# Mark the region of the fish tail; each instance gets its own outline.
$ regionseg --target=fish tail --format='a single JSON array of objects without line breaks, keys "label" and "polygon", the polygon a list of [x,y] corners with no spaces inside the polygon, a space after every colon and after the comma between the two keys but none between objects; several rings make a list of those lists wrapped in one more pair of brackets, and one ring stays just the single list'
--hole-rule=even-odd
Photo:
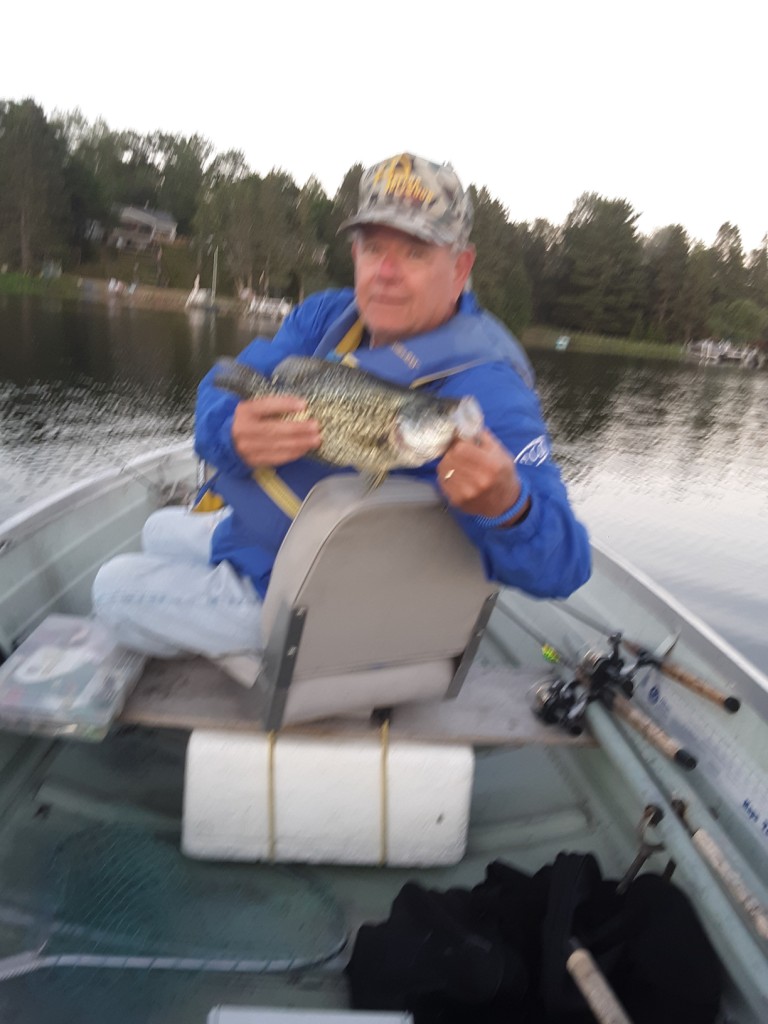
[{"label": "fish tail", "polygon": [[243,364],[228,358],[217,361],[213,381],[215,386],[231,392],[245,399],[251,398],[259,395],[271,393],[274,389],[268,378]]}]

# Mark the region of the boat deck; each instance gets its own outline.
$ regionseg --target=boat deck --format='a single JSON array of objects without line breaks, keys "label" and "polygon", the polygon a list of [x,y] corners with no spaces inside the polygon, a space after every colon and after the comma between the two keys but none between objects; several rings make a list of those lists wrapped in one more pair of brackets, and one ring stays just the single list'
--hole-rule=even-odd
[{"label": "boat deck", "polygon": [[[594,743],[587,733],[577,738],[541,722],[531,711],[531,694],[546,678],[546,672],[476,662],[455,699],[402,705],[392,709],[390,725],[391,739],[441,743],[464,743],[476,746],[519,746],[531,744],[581,745]],[[125,724],[191,730],[201,728],[259,732],[264,709],[264,696],[257,686],[249,689],[237,683],[216,665],[200,657],[173,661],[151,660],[125,706],[119,720]],[[369,736],[376,728],[368,716],[353,718],[335,718],[288,727],[284,730],[293,734],[341,737]]]}]

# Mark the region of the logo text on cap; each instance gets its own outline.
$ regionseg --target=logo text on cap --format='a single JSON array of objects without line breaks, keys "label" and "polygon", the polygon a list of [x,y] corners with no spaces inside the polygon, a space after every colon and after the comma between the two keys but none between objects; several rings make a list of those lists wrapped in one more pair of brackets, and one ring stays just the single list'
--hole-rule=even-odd
[{"label": "logo text on cap", "polygon": [[384,179],[384,194],[396,198],[404,198],[420,205],[431,206],[436,200],[436,194],[425,186],[421,178],[413,172],[413,166],[411,158],[405,153],[379,166],[374,176],[374,184],[378,184]]}]

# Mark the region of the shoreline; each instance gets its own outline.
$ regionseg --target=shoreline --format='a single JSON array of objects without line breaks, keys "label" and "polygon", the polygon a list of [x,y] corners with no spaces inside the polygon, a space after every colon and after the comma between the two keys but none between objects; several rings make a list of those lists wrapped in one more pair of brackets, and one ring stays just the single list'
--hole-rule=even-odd
[{"label": "shoreline", "polygon": [[[117,307],[135,308],[157,312],[195,313],[206,315],[212,311],[205,308],[186,306],[189,290],[140,284],[131,291],[122,281],[122,291],[110,291],[108,279],[67,274],[52,280],[28,277],[14,273],[0,275],[0,295],[47,297],[97,303]],[[597,335],[540,325],[529,325],[516,335],[526,350],[555,350],[557,338],[565,334],[570,338],[567,352],[599,354],[681,362],[687,357],[683,344],[664,344],[655,342]],[[254,322],[266,324],[276,330],[282,321],[271,317],[247,312],[245,302],[224,294],[215,299],[215,315],[252,318]]]},{"label": "shoreline", "polygon": [[[204,307],[188,307],[186,303],[190,293],[186,290],[139,284],[132,290],[124,286],[121,291],[111,291],[107,279],[84,277],[76,279],[77,296],[87,301],[130,306],[144,309],[177,312],[183,312],[195,309],[205,313],[209,311]],[[244,311],[245,303],[228,296],[217,296],[215,303],[215,313],[227,315],[241,315]]]},{"label": "shoreline", "polygon": [[685,347],[681,344],[669,344],[610,336],[596,335],[578,331],[565,331],[552,327],[537,325],[531,325],[521,331],[518,337],[524,348],[537,351],[544,350],[558,351],[557,340],[565,335],[568,339],[567,347],[561,351],[564,356],[570,353],[611,355],[680,362],[686,357]]},{"label": "shoreline", "polygon": [[231,296],[217,296],[214,310],[209,310],[204,307],[190,307],[186,306],[189,290],[140,284],[131,289],[121,282],[122,287],[120,291],[110,290],[108,279],[66,274],[51,280],[26,277],[20,274],[0,274],[0,296],[26,296],[74,300],[110,305],[144,309],[152,311],[183,312],[197,311],[201,313],[214,312],[218,315],[233,316],[251,315],[254,320],[261,320],[272,323],[276,322],[273,318],[246,313],[246,303]]}]

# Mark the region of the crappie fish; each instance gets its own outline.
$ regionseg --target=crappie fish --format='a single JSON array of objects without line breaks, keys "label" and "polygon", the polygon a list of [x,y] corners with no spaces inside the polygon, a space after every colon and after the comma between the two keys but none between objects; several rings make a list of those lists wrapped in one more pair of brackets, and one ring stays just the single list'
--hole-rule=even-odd
[{"label": "crappie fish", "polygon": [[337,466],[352,466],[364,473],[372,475],[376,484],[392,469],[417,467],[441,456],[456,438],[473,439],[483,430],[483,413],[477,401],[471,396],[458,399],[440,397],[391,384],[357,368],[311,357],[290,356],[284,359],[268,378],[233,360],[220,360],[215,369],[214,384],[245,399],[282,394],[299,396],[308,403],[305,411],[285,418],[315,418],[321,426],[323,442],[312,456]]}]

